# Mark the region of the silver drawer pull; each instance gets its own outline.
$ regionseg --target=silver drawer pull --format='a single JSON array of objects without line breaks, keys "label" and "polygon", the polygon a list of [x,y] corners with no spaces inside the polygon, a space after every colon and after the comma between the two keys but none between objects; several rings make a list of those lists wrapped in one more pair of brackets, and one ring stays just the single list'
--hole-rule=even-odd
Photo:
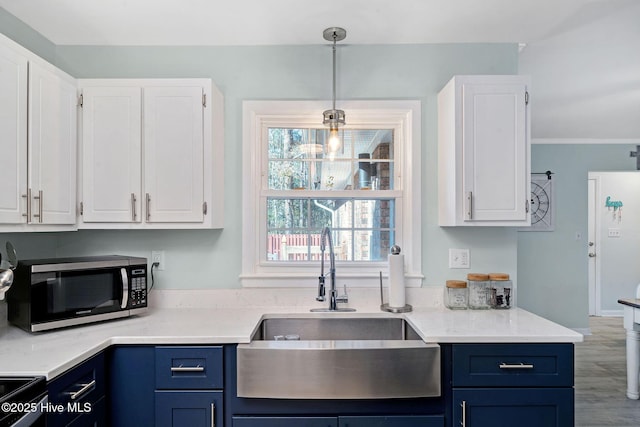
[{"label": "silver drawer pull", "polygon": [[534,365],[532,364],[527,364],[523,363],[517,364],[511,364],[501,363],[499,366],[500,369],[534,369]]},{"label": "silver drawer pull", "polygon": [[96,385],[96,381],[95,379],[90,382],[86,384],[82,384],[82,387],[78,391],[71,393],[70,394],[70,398],[71,400],[75,400],[79,399],[92,388]]},{"label": "silver drawer pull", "polygon": [[205,368],[201,366],[189,367],[185,367],[181,365],[177,367],[171,367],[171,372],[204,372]]}]

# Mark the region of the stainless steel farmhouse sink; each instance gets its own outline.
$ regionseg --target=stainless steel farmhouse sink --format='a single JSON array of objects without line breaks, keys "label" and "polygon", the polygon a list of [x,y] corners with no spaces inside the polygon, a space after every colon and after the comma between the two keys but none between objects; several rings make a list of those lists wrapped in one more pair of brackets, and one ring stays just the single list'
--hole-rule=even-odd
[{"label": "stainless steel farmhouse sink", "polygon": [[410,398],[440,396],[440,347],[434,343],[425,343],[416,332],[404,319],[383,317],[336,317],[332,315],[324,317],[289,317],[267,318],[261,321],[249,344],[239,344],[237,348],[237,370],[238,396],[252,398],[308,399],[361,399]]}]

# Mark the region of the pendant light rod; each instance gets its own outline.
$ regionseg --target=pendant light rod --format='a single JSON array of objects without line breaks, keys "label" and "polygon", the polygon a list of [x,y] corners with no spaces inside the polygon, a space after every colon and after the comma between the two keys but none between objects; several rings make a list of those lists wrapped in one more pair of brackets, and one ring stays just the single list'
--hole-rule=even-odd
[{"label": "pendant light rod", "polygon": [[325,40],[333,42],[332,49],[332,109],[324,111],[323,116],[323,124],[329,124],[331,130],[337,130],[340,124],[345,125],[345,118],[344,111],[336,109],[336,46],[337,42],[346,39],[346,30],[339,27],[331,27],[324,30],[323,37]]},{"label": "pendant light rod", "polygon": [[323,34],[323,38],[328,41],[333,41],[332,51],[332,55],[333,73],[332,77],[333,85],[332,99],[333,103],[332,105],[332,109],[335,110],[336,98],[336,42],[346,39],[346,32],[343,28],[337,27],[331,27],[324,30]]}]

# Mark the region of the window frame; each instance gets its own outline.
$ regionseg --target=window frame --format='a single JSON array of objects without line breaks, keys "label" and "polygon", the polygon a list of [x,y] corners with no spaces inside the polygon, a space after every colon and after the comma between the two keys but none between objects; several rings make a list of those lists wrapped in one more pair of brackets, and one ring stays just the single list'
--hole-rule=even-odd
[{"label": "window frame", "polygon": [[[243,287],[307,287],[316,285],[320,267],[317,261],[299,261],[294,264],[286,261],[266,261],[266,198],[272,196],[283,196],[291,198],[322,197],[343,198],[366,197],[362,190],[337,190],[333,191],[303,190],[289,191],[267,190],[268,160],[267,146],[264,142],[268,127],[297,128],[322,128],[322,113],[330,101],[292,101],[273,100],[269,101],[243,101],[242,191],[242,269],[240,280]],[[411,100],[342,101],[340,106],[347,114],[346,129],[394,129],[394,177],[396,188],[392,190],[375,190],[372,198],[386,197],[395,199],[396,219],[395,229],[396,241],[405,256],[405,284],[410,287],[421,287],[423,276],[421,270],[422,257],[421,206],[422,183],[421,170],[421,101]],[[338,286],[363,287],[379,286],[380,272],[387,277],[387,261],[345,261],[336,263]]]}]

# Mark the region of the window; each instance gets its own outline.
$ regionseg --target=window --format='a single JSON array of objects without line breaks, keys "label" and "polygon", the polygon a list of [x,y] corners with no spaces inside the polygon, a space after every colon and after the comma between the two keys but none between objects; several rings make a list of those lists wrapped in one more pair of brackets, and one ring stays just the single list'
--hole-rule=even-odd
[{"label": "window", "polygon": [[420,109],[417,101],[376,101],[343,103],[341,107],[347,112],[347,126],[340,130],[341,143],[337,151],[327,145],[328,129],[321,124],[324,103],[297,101],[246,101],[244,106],[243,155],[243,272],[241,278],[244,286],[305,286],[317,283],[320,255],[320,235],[323,227],[331,228],[340,284],[377,286],[379,271],[386,275],[386,262],[390,247],[394,244],[400,245],[405,255],[408,286],[419,286],[421,282],[420,169]]}]

